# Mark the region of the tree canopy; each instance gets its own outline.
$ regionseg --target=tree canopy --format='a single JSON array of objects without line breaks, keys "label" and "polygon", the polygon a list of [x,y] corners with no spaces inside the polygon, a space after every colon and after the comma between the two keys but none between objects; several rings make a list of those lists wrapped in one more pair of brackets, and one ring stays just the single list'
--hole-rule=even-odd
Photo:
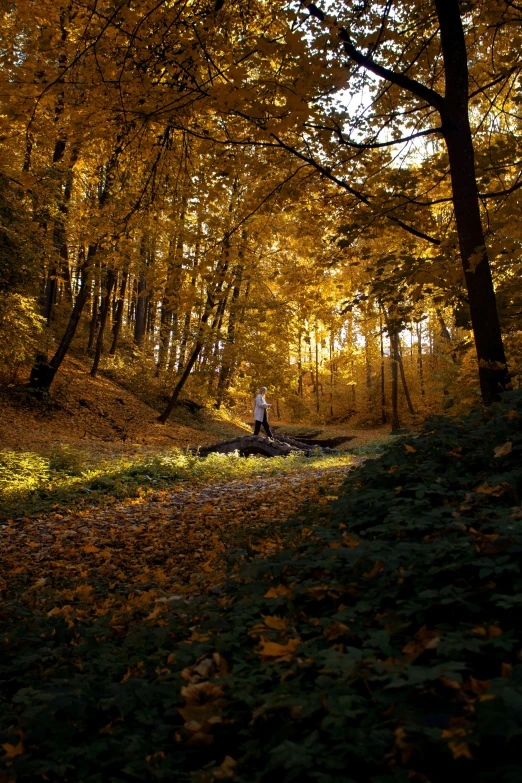
[{"label": "tree canopy", "polygon": [[469,403],[479,392],[488,404],[517,379],[520,353],[520,149],[520,9],[515,3],[442,0],[426,3],[391,0],[356,3],[186,2],[21,2],[2,4],[0,112],[2,158],[0,192],[2,294],[0,324],[6,347],[1,355],[7,380],[32,363],[31,385],[48,390],[68,350],[91,361],[93,377],[100,369],[138,387],[162,408],[164,422],[181,394],[218,406],[238,404],[263,382],[289,415],[329,418],[356,416],[365,421],[391,420],[395,428],[419,414]]}]

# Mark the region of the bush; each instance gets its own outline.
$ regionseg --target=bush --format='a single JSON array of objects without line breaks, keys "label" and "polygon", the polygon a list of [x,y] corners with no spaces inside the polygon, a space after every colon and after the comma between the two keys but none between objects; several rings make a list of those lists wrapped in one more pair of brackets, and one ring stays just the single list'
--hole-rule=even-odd
[{"label": "bush", "polygon": [[49,482],[50,475],[49,460],[36,454],[28,452],[22,453],[8,451],[0,453],[0,489],[3,495],[8,495],[34,491]]},{"label": "bush", "polygon": [[18,366],[33,362],[35,354],[41,346],[44,322],[38,311],[38,304],[36,299],[15,293],[4,293],[0,299],[0,365],[9,371],[14,380]]}]

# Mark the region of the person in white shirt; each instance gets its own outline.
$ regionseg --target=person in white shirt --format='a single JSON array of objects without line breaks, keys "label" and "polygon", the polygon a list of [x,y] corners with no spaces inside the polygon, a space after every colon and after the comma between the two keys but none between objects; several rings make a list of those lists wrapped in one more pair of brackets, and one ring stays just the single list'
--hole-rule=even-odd
[{"label": "person in white shirt", "polygon": [[273,439],[273,436],[270,430],[267,417],[267,409],[272,406],[266,402],[265,397],[266,387],[261,387],[255,399],[254,416],[255,424],[254,431],[254,435],[258,435],[260,431],[261,426],[263,426],[266,433],[269,438]]}]

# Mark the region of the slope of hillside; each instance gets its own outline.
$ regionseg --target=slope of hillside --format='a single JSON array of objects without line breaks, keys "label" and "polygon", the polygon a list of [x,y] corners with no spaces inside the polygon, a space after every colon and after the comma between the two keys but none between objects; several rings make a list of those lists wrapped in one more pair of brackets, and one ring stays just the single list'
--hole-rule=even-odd
[{"label": "slope of hillside", "polygon": [[183,448],[211,443],[224,437],[232,437],[244,431],[231,422],[193,416],[183,409],[165,425],[157,423],[157,412],[134,395],[112,381],[102,376],[93,379],[84,365],[74,358],[68,358],[61,369],[48,400],[37,400],[29,389],[22,387],[0,390],[0,450],[47,452],[57,445],[67,445],[100,457],[116,453],[123,454],[150,453],[175,447]]}]

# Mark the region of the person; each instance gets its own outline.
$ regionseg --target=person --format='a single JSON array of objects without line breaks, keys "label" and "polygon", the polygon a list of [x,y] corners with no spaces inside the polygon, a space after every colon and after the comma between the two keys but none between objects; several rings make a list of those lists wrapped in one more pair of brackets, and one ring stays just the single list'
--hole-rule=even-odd
[{"label": "person", "polygon": [[254,416],[255,424],[254,431],[254,435],[258,435],[262,424],[268,437],[273,440],[273,436],[268,423],[267,414],[267,409],[272,406],[268,403],[267,404],[265,397],[266,387],[262,386],[260,389],[255,399]]}]

